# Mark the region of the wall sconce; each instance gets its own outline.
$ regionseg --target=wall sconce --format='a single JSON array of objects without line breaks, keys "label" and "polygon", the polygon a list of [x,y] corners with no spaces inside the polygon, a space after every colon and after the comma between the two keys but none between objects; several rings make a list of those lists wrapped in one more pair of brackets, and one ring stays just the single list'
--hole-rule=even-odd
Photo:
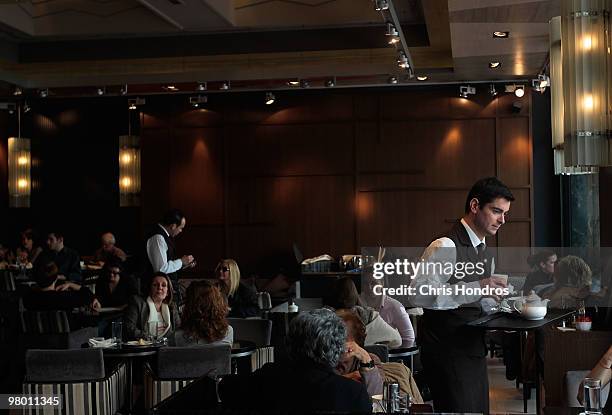
[{"label": "wall sconce", "polygon": [[30,207],[31,185],[31,140],[26,138],[18,137],[12,137],[8,139],[8,154],[9,176],[9,207],[19,208]]},{"label": "wall sconce", "polygon": [[141,176],[141,170],[139,136],[129,135],[119,136],[119,183],[120,207],[140,206]]},{"label": "wall sconce", "polygon": [[9,207],[19,208],[30,207],[30,201],[32,185],[31,182],[31,140],[26,138],[21,138],[21,107],[17,107],[18,117],[18,136],[8,138],[8,163],[9,173],[8,177],[9,197]]},{"label": "wall sconce", "polygon": [[588,0],[579,2],[562,2],[562,17],[550,19],[550,40],[551,102],[553,146],[555,157],[555,174],[566,174],[589,173],[597,171],[597,166],[612,166],[611,117],[609,110],[611,104],[610,93],[612,86],[609,49],[611,41],[608,3]]}]

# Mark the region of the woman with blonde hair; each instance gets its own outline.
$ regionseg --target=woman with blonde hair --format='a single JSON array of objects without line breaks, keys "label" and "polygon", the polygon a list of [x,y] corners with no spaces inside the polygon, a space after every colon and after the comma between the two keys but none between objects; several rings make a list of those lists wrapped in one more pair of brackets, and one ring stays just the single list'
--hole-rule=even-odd
[{"label": "woman with blonde hair", "polygon": [[215,273],[218,279],[223,283],[224,291],[228,298],[229,312],[229,317],[250,317],[257,316],[259,311],[256,292],[253,287],[246,284],[240,279],[240,271],[238,265],[234,259],[222,259],[215,269]]}]

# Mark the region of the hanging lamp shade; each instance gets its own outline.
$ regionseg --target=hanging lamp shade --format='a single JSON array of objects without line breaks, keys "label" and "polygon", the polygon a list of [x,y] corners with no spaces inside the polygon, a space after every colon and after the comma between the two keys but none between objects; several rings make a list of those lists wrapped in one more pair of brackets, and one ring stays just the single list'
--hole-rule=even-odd
[{"label": "hanging lamp shade", "polygon": [[612,84],[612,64],[610,26],[610,15],[612,0],[561,0],[561,19],[551,19],[551,47],[550,56],[552,91],[552,119],[553,146],[555,153],[555,173],[587,173],[596,171],[598,166],[612,166],[611,126]]},{"label": "hanging lamp shade", "polygon": [[141,176],[140,148],[139,144],[140,140],[139,136],[127,135],[119,136],[119,152],[118,156],[119,166],[119,181],[120,207],[139,206],[140,204]]},{"label": "hanging lamp shade", "polygon": [[10,137],[8,141],[9,189],[9,207],[30,207],[31,189],[31,144],[30,139],[18,137]]}]

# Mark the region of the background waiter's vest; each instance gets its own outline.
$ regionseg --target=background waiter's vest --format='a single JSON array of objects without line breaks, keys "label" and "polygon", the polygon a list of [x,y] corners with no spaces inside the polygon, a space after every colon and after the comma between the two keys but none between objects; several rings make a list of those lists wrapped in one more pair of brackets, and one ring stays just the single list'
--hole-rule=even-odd
[{"label": "background waiter's vest", "polygon": [[[165,231],[160,225],[156,225],[150,233],[148,233],[145,242],[145,252],[146,251],[146,243],[153,235],[161,235],[165,240],[167,247],[166,255],[168,261],[174,260],[178,258],[176,254],[174,239],[168,236]],[[148,295],[148,284],[151,280],[154,271],[147,252],[145,253],[146,263],[145,271],[144,286],[142,287],[143,293]],[[175,293],[178,289],[178,275],[176,272],[168,274],[173,286]]]},{"label": "background waiter's vest", "polygon": [[[467,327],[467,323],[476,319],[482,315],[481,305],[477,302],[463,305],[456,309],[450,310],[436,310],[424,309],[423,326],[421,330],[421,344],[431,348],[437,349],[441,352],[471,356],[486,356],[486,347],[483,330]],[[466,229],[459,220],[447,234],[439,237],[447,237],[455,243],[456,249],[456,262],[473,263],[482,261],[485,265],[485,272],[481,275],[467,275],[461,279],[452,276],[447,283],[455,284],[461,281],[467,283],[490,277],[491,262],[493,257],[486,250],[479,256],[471,241]]]}]

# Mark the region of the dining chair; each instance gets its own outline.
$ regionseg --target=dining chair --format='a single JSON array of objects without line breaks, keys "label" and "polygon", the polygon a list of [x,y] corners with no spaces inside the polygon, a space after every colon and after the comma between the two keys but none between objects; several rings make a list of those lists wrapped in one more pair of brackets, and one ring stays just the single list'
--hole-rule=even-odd
[{"label": "dining chair", "polygon": [[274,348],[271,344],[272,333],[273,325],[272,320],[257,318],[228,318],[228,323],[232,326],[235,340],[245,340],[255,343],[257,349],[251,357],[251,368],[253,371],[260,368],[265,364],[270,362],[274,362]]},{"label": "dining chair", "polygon": [[105,367],[102,349],[85,348],[83,349],[59,350],[32,349],[26,351],[25,360],[25,380],[22,386],[24,395],[61,396],[61,408],[55,413],[51,407],[40,407],[25,410],[24,414],[40,414],[53,413],[87,415],[91,414],[104,415],[112,415],[121,409],[125,401],[127,381],[126,365],[122,362],[111,368]]},{"label": "dining chair", "polygon": [[76,330],[71,330],[68,317],[65,311],[59,311],[22,311],[19,316],[20,328],[20,340],[25,348],[66,349],[70,349],[81,348],[83,344],[87,343],[89,339],[98,335],[98,331],[97,327],[86,327]]},{"label": "dining chair", "polygon": [[182,389],[195,380],[207,376],[214,378],[231,373],[231,346],[227,344],[220,345],[200,345],[188,347],[163,347],[158,350],[155,367],[145,363],[144,379],[145,399],[145,409],[149,410],[165,399]]}]

